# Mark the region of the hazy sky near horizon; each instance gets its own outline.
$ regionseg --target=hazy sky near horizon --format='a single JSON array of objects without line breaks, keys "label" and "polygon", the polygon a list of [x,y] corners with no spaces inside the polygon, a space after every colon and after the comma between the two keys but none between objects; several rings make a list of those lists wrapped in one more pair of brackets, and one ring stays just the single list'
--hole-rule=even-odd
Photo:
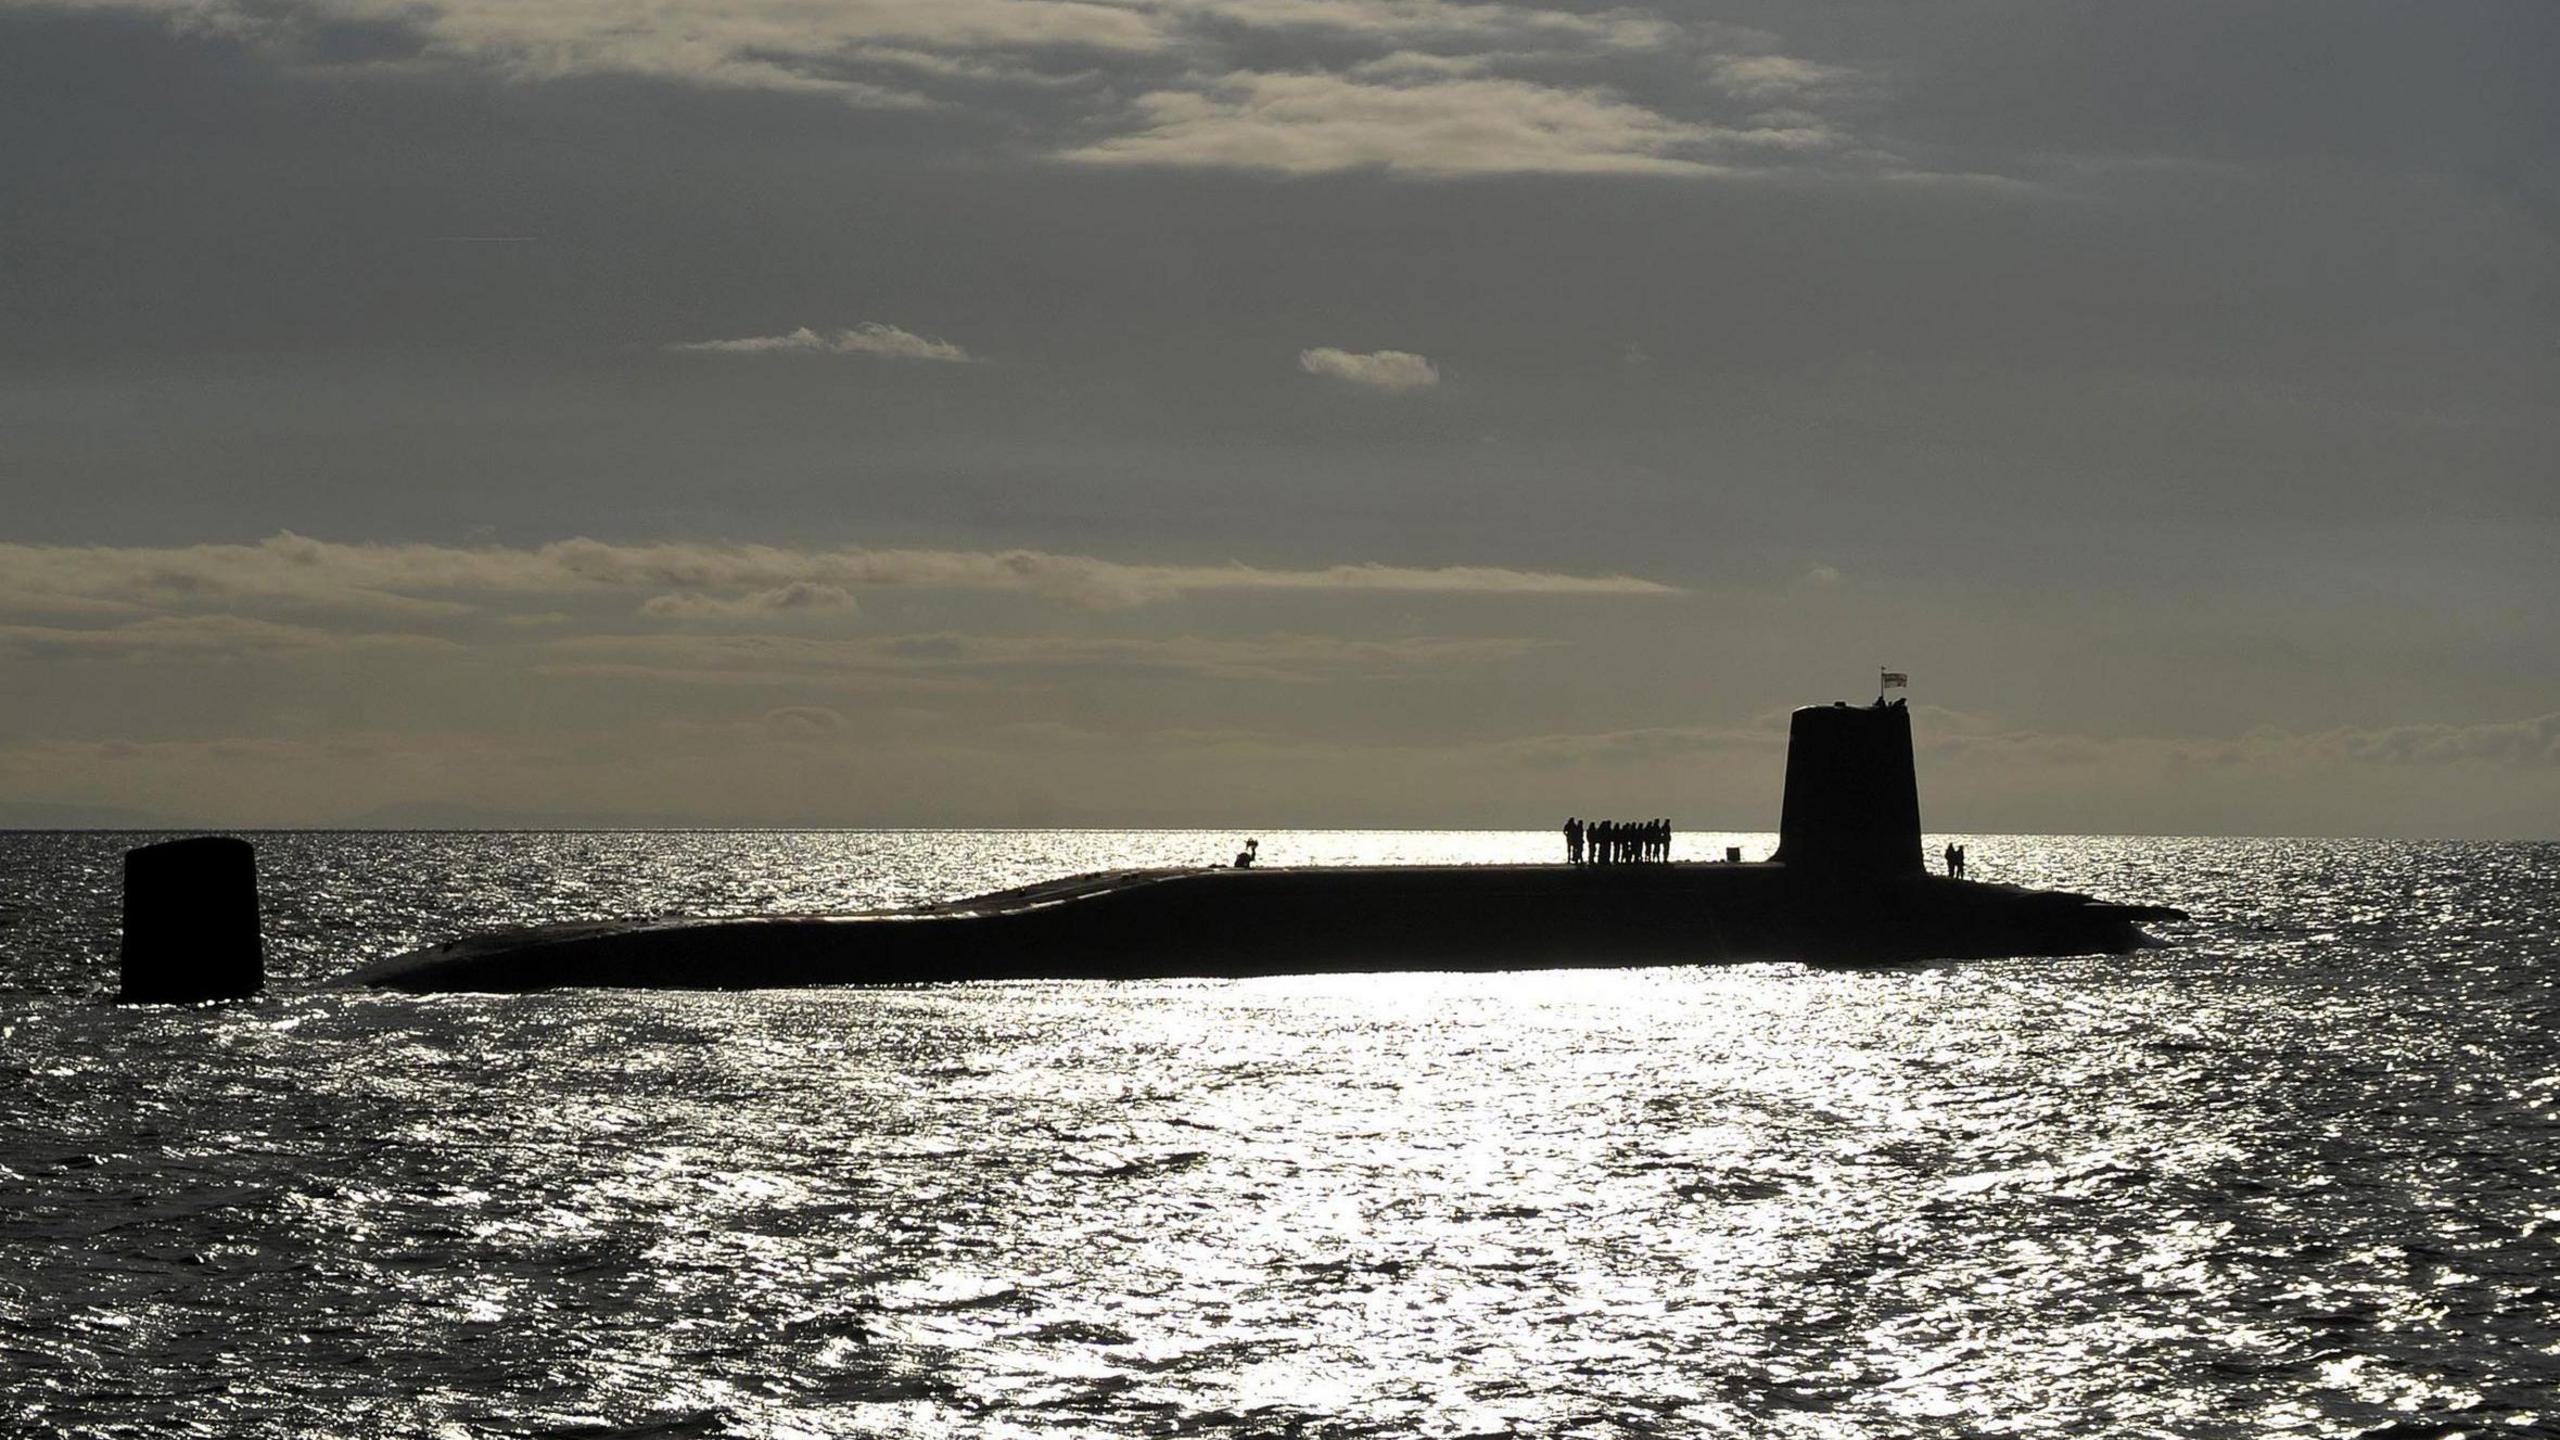
[{"label": "hazy sky near horizon", "polygon": [[1399,0],[0,0],[0,824],[151,815],[197,823],[1549,825],[1568,812],[1773,827],[1788,706],[1871,695],[1878,664],[1914,673],[1925,819],[1947,830],[2560,835],[2560,5],[2068,0],[1535,5]]}]

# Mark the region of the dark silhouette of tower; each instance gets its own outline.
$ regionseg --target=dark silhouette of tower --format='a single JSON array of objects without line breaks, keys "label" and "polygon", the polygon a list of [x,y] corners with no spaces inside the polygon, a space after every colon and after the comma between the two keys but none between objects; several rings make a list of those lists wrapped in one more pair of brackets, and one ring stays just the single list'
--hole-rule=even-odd
[{"label": "dark silhouette of tower", "polygon": [[1801,872],[1853,877],[1924,873],[1909,711],[1901,704],[1858,707],[1836,702],[1833,706],[1803,708],[1793,711],[1779,846],[1774,858]]},{"label": "dark silhouette of tower", "polygon": [[126,852],[120,1000],[126,1003],[186,1003],[245,998],[256,994],[263,984],[263,948],[259,925],[255,853],[249,842],[232,837],[196,837],[145,846]]}]

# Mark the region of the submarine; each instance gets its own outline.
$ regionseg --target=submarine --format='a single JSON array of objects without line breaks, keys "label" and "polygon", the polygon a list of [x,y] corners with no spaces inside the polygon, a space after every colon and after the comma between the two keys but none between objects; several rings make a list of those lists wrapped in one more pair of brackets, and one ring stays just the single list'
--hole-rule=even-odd
[{"label": "submarine", "polygon": [[352,979],[402,991],[518,992],[570,987],[728,989],[1038,979],[1227,978],[1286,974],[1587,968],[1758,960],[1843,964],[2122,953],[2163,943],[2141,926],[2186,917],[2178,909],[1932,876],[1923,859],[1909,709],[1879,702],[1812,706],[1792,713],[1779,848],[1769,860],[1608,865],[1531,864],[1132,869],[1081,875],[933,905],[850,914],[559,923],[468,936],[373,962]]}]

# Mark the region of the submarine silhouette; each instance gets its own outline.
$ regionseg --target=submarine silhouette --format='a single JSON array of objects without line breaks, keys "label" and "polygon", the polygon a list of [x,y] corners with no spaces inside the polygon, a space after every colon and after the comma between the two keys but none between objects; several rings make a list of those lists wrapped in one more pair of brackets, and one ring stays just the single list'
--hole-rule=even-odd
[{"label": "submarine silhouette", "polygon": [[2179,910],[1930,876],[1923,863],[1909,713],[1905,706],[1835,704],[1793,712],[1779,850],[1769,862],[1607,865],[1432,865],[1126,870],[1082,875],[940,904],[864,914],[565,923],[484,933],[388,958],[357,972],[356,981],[400,990],[501,992],[573,987],[716,989],[1044,978],[1174,978],[1419,970],[1476,971],[1777,959],[1838,963],[2120,953],[2161,943],[2139,928],[2144,921],[2186,918]]}]

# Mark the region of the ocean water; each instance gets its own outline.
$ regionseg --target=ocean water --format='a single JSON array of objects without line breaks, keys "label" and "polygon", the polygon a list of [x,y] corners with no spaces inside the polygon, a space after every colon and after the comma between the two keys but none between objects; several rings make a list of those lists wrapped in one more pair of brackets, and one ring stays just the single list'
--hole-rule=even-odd
[{"label": "ocean water", "polygon": [[[1976,875],[2188,907],[2169,948],[2126,957],[1839,969],[1773,964],[1589,972],[690,994],[383,995],[339,983],[364,961],[490,924],[597,916],[826,909],[942,898],[1103,866],[1223,860],[1225,833],[259,835],[272,987],[258,1003],[187,1011],[109,1005],[124,835],[0,834],[0,1436],[1325,1436],[2560,1435],[2560,846],[1972,836]],[[1264,833],[1267,862],[1547,859],[1547,834]]]}]

